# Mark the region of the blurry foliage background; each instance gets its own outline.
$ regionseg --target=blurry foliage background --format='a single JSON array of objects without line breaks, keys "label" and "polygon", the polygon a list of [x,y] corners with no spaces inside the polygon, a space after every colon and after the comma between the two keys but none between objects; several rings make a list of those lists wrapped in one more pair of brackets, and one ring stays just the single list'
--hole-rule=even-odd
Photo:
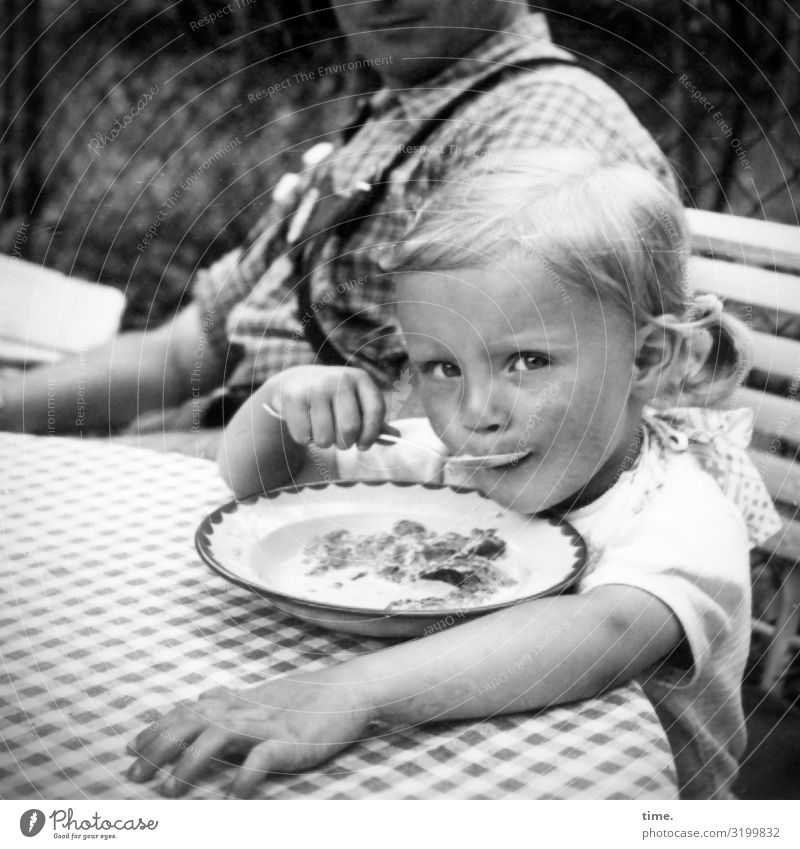
[{"label": "blurry foliage background", "polygon": [[[169,316],[184,296],[192,273],[241,241],[282,173],[296,166],[301,152],[338,127],[350,112],[353,93],[373,89],[378,82],[366,74],[345,72],[288,88],[252,103],[247,95],[311,68],[347,59],[347,47],[324,0],[123,0],[2,0],[7,13],[0,40],[0,249],[72,274],[120,286],[128,296],[127,327],[141,327]],[[683,0],[674,3],[652,0],[552,0],[530,5],[548,12],[554,39],[589,61],[625,98],[667,152],[682,180],[687,204],[797,224],[800,192],[800,18],[795,0]],[[751,168],[746,170],[718,123],[679,79],[683,75],[714,104],[740,141]],[[110,136],[116,121],[127,124],[107,146],[89,149],[95,134]],[[163,219],[144,253],[136,250],[161,210]],[[165,212],[164,203],[189,178],[192,184]],[[212,25],[198,26],[201,17],[228,8]],[[139,110],[136,102],[156,84],[159,91]],[[237,137],[241,142],[226,155],[214,155]]]}]

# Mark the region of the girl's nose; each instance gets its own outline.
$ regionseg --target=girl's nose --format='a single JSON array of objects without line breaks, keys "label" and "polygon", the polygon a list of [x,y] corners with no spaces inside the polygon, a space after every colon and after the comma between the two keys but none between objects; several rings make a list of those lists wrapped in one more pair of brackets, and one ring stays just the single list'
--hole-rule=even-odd
[{"label": "girl's nose", "polygon": [[503,429],[507,424],[510,417],[510,408],[501,396],[501,388],[490,381],[465,385],[459,412],[462,426],[474,432],[495,433]]}]

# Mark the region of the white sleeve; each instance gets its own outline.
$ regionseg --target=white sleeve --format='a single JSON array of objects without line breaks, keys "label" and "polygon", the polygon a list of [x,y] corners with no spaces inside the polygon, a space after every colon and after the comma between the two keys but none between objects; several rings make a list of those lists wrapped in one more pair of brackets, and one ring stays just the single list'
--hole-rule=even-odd
[{"label": "white sleeve", "polygon": [[627,526],[613,535],[594,568],[581,583],[581,592],[604,584],[627,585],[648,592],[668,606],[680,622],[691,654],[691,668],[665,667],[664,674],[678,674],[680,681],[670,681],[673,686],[690,686],[696,682],[712,653],[740,657],[747,647],[742,644],[749,640],[750,586],[747,532],[741,515],[725,498],[715,483],[703,473],[665,485]]}]

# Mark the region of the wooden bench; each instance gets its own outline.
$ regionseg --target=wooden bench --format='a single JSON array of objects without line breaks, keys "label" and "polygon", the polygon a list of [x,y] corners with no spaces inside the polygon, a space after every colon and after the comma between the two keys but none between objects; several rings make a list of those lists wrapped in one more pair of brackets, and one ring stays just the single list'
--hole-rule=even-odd
[{"label": "wooden bench", "polygon": [[125,295],[112,287],[78,279],[18,258],[0,255],[0,366],[45,363],[49,363],[66,355],[83,353],[90,348],[110,340],[117,331],[125,305]]},{"label": "wooden bench", "polygon": [[800,563],[800,467],[797,463],[800,450],[800,324],[800,228],[696,210],[688,210],[693,255],[690,266],[690,278],[697,291],[709,291],[738,304],[737,314],[754,327],[771,323],[788,329],[793,338],[754,328],[751,369],[744,386],[737,395],[736,406],[749,406],[755,411],[755,434],[750,453],[784,521],[783,529],[762,546],[781,578],[768,622],[754,619],[754,629],[770,638],[761,679],[762,689],[780,694],[791,661],[800,646]]}]

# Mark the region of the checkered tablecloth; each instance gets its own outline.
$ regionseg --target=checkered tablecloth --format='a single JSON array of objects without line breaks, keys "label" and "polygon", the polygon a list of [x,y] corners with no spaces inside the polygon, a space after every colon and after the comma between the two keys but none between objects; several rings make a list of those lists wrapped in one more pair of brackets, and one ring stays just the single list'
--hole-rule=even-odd
[{"label": "checkered tablecloth", "polygon": [[[148,721],[180,699],[192,699],[212,685],[242,687],[299,667],[319,668],[382,645],[376,640],[333,634],[298,621],[210,572],[193,550],[193,532],[205,514],[229,498],[211,463],[99,442],[0,434],[0,650],[3,666],[0,682],[0,798],[90,799],[157,798],[154,786],[127,783],[125,746]],[[674,798],[675,778],[667,740],[650,706],[638,686],[626,686],[596,699],[535,714],[414,729],[356,745],[316,772],[270,778],[260,787],[264,798]],[[230,773],[210,775],[194,792],[194,797],[222,798]]]}]

